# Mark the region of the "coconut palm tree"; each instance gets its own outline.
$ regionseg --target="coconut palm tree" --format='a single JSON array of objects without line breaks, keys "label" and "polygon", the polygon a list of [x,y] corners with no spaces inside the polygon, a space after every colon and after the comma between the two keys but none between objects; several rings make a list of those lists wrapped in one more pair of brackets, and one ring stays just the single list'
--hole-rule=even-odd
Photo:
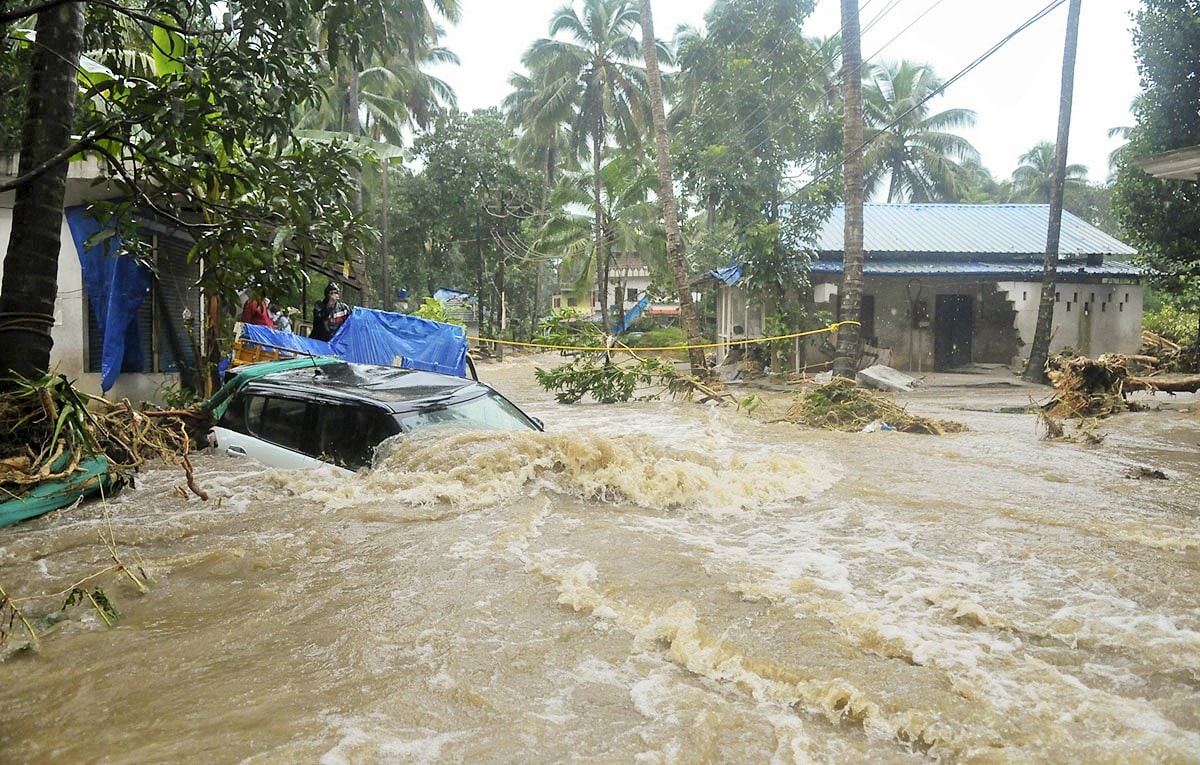
[{"label": "coconut palm tree", "polygon": [[[601,209],[601,170],[605,147],[611,135],[625,147],[640,145],[647,106],[645,73],[640,64],[640,44],[632,30],[639,24],[639,11],[635,0],[583,0],[581,14],[569,5],[562,7],[552,18],[549,29],[550,37],[536,40],[522,58],[523,64],[532,72],[538,72],[547,79],[541,84],[552,97],[547,103],[559,109],[563,100],[574,104],[570,133],[578,155],[591,154],[593,180],[593,249],[597,255],[603,251]],[[598,257],[596,275],[602,315],[607,313],[608,260]],[[669,56],[664,47],[662,56]]]},{"label": "coconut palm tree", "polygon": [[[658,209],[650,194],[657,184],[657,176],[649,159],[639,150],[621,149],[604,162],[599,175],[600,205],[595,207],[594,185],[596,178],[590,173],[566,173],[551,194],[549,215],[539,234],[538,248],[555,251],[562,257],[559,276],[571,282],[577,295],[585,293],[591,283],[602,293],[608,293],[607,274],[602,285],[595,276],[603,263],[616,253],[639,256],[655,271],[661,273],[665,268],[665,237]],[[601,246],[595,247],[594,223],[600,220]]]},{"label": "coconut palm tree", "polygon": [[[1013,173],[1013,201],[1049,203],[1053,186],[1056,160],[1056,148],[1054,143],[1046,141],[1039,143],[1019,158],[1021,164]],[[1088,171],[1085,165],[1071,164],[1066,166],[1064,185],[1065,189],[1079,189],[1086,185]]]},{"label": "coconut palm tree", "polygon": [[887,178],[887,201],[929,202],[953,197],[959,162],[979,160],[978,152],[967,140],[949,131],[974,125],[975,112],[965,109],[951,109],[931,114],[927,104],[939,91],[943,84],[928,65],[903,61],[870,65],[864,72],[863,101],[866,147],[864,153],[866,195],[869,199]]},{"label": "coconut palm tree", "polygon": [[26,181],[16,188],[11,231],[0,294],[0,338],[6,349],[4,367],[0,371],[0,386],[10,385],[13,373],[37,379],[49,370],[60,245],[67,174],[65,151],[71,144],[71,130],[78,93],[76,66],[82,51],[84,35],[84,4],[70,3],[41,10],[37,15],[38,46],[34,48],[30,65],[34,73],[24,123],[18,173]]},{"label": "coconut palm tree", "polygon": [[[542,193],[535,222],[538,229],[545,223],[550,193],[556,185],[560,169],[578,170],[578,158],[572,153],[569,126],[574,122],[575,104],[571,99],[562,97],[561,90],[553,87],[553,83],[544,71],[528,73],[511,73],[508,83],[512,89],[502,102],[502,109],[509,124],[517,133],[515,148],[518,165],[537,169],[542,178]],[[533,316],[540,316],[539,306],[546,256],[530,247],[530,255],[537,258],[534,295]]]}]

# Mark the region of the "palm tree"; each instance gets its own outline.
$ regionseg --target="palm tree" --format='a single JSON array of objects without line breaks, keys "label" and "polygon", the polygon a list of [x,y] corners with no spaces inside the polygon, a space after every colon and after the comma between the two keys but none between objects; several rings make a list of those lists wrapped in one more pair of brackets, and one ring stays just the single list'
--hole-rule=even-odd
[{"label": "palm tree", "polygon": [[[1039,143],[1019,158],[1021,164],[1013,173],[1013,197],[1015,201],[1050,203],[1056,164],[1056,145],[1047,141]],[[1088,169],[1079,164],[1066,165],[1064,181],[1065,189],[1079,189],[1086,185]]]},{"label": "palm tree", "polygon": [[83,48],[84,28],[84,3],[71,2],[41,10],[37,16],[37,42],[30,63],[32,73],[18,171],[24,182],[17,187],[12,212],[12,226],[0,292],[0,341],[6,348],[4,368],[0,370],[0,385],[10,384],[14,373],[35,379],[49,371],[60,243],[67,172],[66,152],[72,141],[71,129],[78,97],[76,68]]},{"label": "palm tree", "polygon": [[[631,31],[639,22],[638,8],[634,0],[583,0],[582,15],[569,5],[562,7],[552,18],[549,29],[550,37],[535,41],[523,57],[523,63],[530,71],[543,73],[545,80],[542,84],[551,98],[547,103],[558,107],[565,100],[575,105],[570,134],[577,154],[586,154],[584,141],[590,139],[593,181],[593,248],[597,256],[603,251],[601,209],[602,205],[600,176],[605,146],[610,135],[614,135],[622,146],[639,146],[646,105],[645,72],[638,66],[641,45]],[[601,316],[607,317],[608,259],[596,257],[595,261]]]},{"label": "palm tree", "polygon": [[939,92],[943,85],[928,65],[902,61],[869,66],[864,74],[863,102],[866,148],[864,153],[866,197],[870,198],[884,180],[888,179],[887,201],[927,202],[953,197],[959,162],[979,160],[978,152],[967,140],[949,131],[974,125],[975,112],[964,109],[951,109],[931,114],[927,102]]},{"label": "palm tree", "polygon": [[646,65],[653,129],[659,200],[661,204],[666,237],[668,265],[675,283],[682,327],[689,346],[689,360],[692,376],[701,377],[705,370],[704,354],[700,346],[699,324],[691,296],[686,259],[684,252],[669,151],[669,137],[667,131],[662,80],[658,66],[657,45],[654,30],[651,0],[640,0],[643,55]]},{"label": "palm tree", "polygon": [[843,157],[845,201],[843,263],[843,280],[840,297],[841,319],[850,322],[838,331],[837,350],[833,365],[833,375],[853,379],[860,356],[862,276],[864,267],[863,238],[864,161],[862,149],[865,127],[863,123],[862,62],[858,0],[841,0],[843,81],[844,85],[844,153]]},{"label": "palm tree", "polygon": [[[556,184],[560,168],[578,170],[577,158],[572,154],[569,126],[574,120],[575,106],[571,100],[562,98],[544,71],[536,71],[529,74],[511,73],[508,83],[512,89],[502,102],[502,109],[510,126],[518,133],[515,148],[518,166],[536,168],[542,177],[542,192],[535,221],[536,227],[540,228],[545,223],[549,196]],[[537,259],[534,293],[533,316],[539,317],[545,256],[530,248],[530,255]],[[536,328],[536,321],[530,327]]]},{"label": "palm tree", "polygon": [[[599,177],[600,205],[595,207],[594,185],[596,177],[589,173],[567,173],[557,185],[550,198],[550,213],[539,234],[538,247],[559,253],[562,258],[559,271],[571,282],[576,293],[585,293],[593,280],[598,264],[616,253],[639,256],[657,272],[664,269],[665,239],[656,204],[651,200],[651,191],[656,187],[657,177],[647,158],[638,150],[620,150],[602,164]],[[598,219],[601,227],[601,247],[595,248],[594,223]],[[598,287],[604,294],[609,291],[607,281]]]}]

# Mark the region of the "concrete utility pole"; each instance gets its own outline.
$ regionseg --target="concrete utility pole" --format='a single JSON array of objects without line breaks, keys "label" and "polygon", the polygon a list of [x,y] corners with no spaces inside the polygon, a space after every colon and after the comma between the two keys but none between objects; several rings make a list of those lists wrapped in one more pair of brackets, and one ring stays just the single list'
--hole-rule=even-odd
[{"label": "concrete utility pole", "polygon": [[1048,359],[1055,301],[1057,262],[1060,243],[1061,224],[1070,121],[1073,101],[1073,81],[1077,46],[1081,0],[1071,0],[1069,5],[1063,63],[1055,165],[1050,197],[1049,216],[1038,319],[1028,361],[1023,374],[1023,379],[1030,382],[1046,383],[1045,365]]},{"label": "concrete utility pole", "polygon": [[[844,259],[839,321],[860,322],[863,266],[863,154],[864,131],[862,107],[862,66],[858,0],[841,0],[844,110]],[[856,323],[842,325],[837,332],[837,349],[833,364],[833,374],[837,377],[854,378],[861,353],[861,327]]]}]

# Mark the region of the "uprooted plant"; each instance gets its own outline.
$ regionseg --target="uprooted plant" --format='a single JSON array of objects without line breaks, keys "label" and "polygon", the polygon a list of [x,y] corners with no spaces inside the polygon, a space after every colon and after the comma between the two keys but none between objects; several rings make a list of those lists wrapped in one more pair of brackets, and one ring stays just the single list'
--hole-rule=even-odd
[{"label": "uprooted plant", "polygon": [[724,397],[721,391],[692,376],[680,373],[670,359],[646,355],[655,349],[634,349],[606,336],[599,325],[588,320],[576,311],[558,311],[541,325],[541,334],[538,344],[559,350],[572,359],[550,370],[535,369],[535,377],[543,388],[552,392],[559,403],[576,403],[588,396],[601,403],[610,403],[658,399],[663,392],[689,399],[698,393],[705,399]]},{"label": "uprooted plant", "polygon": [[1052,416],[1077,418],[1102,417],[1138,408],[1125,397],[1134,391],[1164,392],[1169,394],[1200,391],[1200,377],[1172,378],[1134,376],[1130,373],[1127,357],[1120,354],[1104,354],[1095,359],[1064,352],[1048,358],[1046,366],[1047,375],[1056,392],[1055,396],[1046,406],[1047,413]]},{"label": "uprooted plant", "polygon": [[200,438],[208,423],[208,415],[200,406],[175,410],[136,410],[128,400],[113,402],[78,391],[63,374],[49,374],[35,380],[16,378],[6,381],[0,399],[0,465],[0,496],[16,496],[31,485],[71,475],[83,458],[90,455],[104,455],[116,480],[129,480],[144,463],[156,457],[185,468],[189,486],[198,496],[207,497],[195,484],[189,459],[190,445]]},{"label": "uprooted plant", "polygon": [[952,421],[943,421],[912,415],[893,401],[877,393],[857,387],[852,379],[835,378],[829,382],[809,387],[799,392],[784,416],[785,421],[822,429],[858,433],[874,423],[884,423],[892,429],[903,432],[939,435],[967,430],[966,426]]}]

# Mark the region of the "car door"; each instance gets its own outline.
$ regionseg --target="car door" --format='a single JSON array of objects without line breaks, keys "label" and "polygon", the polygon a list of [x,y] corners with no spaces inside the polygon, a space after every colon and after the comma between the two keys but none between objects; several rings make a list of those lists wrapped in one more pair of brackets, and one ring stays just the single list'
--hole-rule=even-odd
[{"label": "car door", "polygon": [[315,455],[315,444],[312,427],[315,410],[313,401],[267,393],[245,391],[236,398],[213,431],[218,448],[230,457],[248,457],[266,466],[288,469],[301,469],[317,467],[323,464]]}]

